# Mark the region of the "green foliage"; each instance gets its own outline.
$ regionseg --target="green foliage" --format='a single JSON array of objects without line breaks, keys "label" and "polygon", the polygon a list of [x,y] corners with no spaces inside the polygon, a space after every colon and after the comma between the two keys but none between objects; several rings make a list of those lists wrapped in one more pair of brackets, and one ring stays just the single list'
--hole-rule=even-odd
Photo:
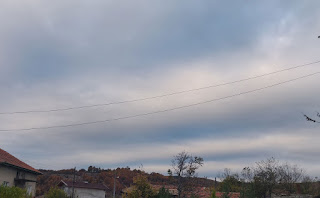
[{"label": "green foliage", "polygon": [[156,198],[171,198],[172,196],[169,192],[167,188],[166,190],[163,186],[161,189],[160,187],[158,194],[157,193]]},{"label": "green foliage", "polygon": [[26,190],[24,189],[23,189],[16,187],[10,187],[0,186],[0,197],[3,198],[31,198],[31,195],[28,195]]},{"label": "green foliage", "polygon": [[50,188],[49,192],[44,196],[47,198],[68,198],[68,196],[63,190],[56,188]]},{"label": "green foliage", "polygon": [[217,198],[215,189],[212,189],[211,193],[210,198]]},{"label": "green foliage", "polygon": [[228,192],[239,192],[241,187],[240,188],[241,184],[241,183],[236,176],[231,175],[229,176],[228,176],[221,182],[220,187],[220,191],[224,192],[228,194],[230,193]]},{"label": "green foliage", "polygon": [[128,192],[127,197],[130,198],[152,198],[156,196],[156,192],[153,190],[146,177],[141,175],[136,177],[135,177],[133,182],[134,184],[133,190],[130,192]]},{"label": "green foliage", "polygon": [[254,185],[256,184],[252,182],[245,183],[244,181],[242,184],[240,195],[240,198],[254,198],[260,195],[256,195],[256,189],[258,189],[258,187]]}]

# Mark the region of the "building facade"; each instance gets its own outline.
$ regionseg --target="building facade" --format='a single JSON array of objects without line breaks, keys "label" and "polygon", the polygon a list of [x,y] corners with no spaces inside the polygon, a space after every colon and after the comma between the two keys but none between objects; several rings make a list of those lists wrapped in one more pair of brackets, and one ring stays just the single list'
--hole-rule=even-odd
[{"label": "building facade", "polygon": [[9,187],[14,186],[22,188],[27,190],[28,193],[32,195],[32,197],[34,197],[36,192],[36,184],[37,176],[41,174],[42,173],[32,167],[13,156],[7,152],[1,149],[0,150],[0,185],[9,186]]}]

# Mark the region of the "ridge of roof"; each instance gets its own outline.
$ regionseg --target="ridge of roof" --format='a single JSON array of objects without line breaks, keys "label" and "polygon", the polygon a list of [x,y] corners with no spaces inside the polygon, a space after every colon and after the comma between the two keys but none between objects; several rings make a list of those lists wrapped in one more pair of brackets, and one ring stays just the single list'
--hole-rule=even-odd
[{"label": "ridge of roof", "polygon": [[38,174],[42,174],[41,172],[27,164],[18,159],[4,150],[0,148],[0,164],[11,166],[25,170],[31,172]]}]

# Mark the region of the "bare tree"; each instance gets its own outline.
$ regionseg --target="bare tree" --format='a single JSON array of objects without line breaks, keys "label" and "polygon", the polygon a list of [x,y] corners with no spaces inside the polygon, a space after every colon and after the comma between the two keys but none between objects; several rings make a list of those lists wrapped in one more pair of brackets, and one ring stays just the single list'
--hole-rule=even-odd
[{"label": "bare tree", "polygon": [[[220,184],[220,188],[223,192],[240,191],[240,198],[262,198],[271,197],[271,194],[277,192],[284,192],[291,194],[295,193],[299,189],[304,194],[311,194],[316,195],[320,194],[320,189],[315,181],[318,179],[312,179],[306,175],[304,169],[300,168],[298,165],[294,165],[287,162],[281,163],[275,158],[271,158],[257,162],[252,168],[248,167],[243,168],[240,174],[235,173],[231,173],[230,169],[224,169],[224,173],[219,175],[222,181]],[[229,193],[225,193],[226,195]]]},{"label": "bare tree", "polygon": [[271,194],[279,180],[279,173],[278,175],[279,164],[278,160],[277,160],[273,157],[266,160],[263,160],[259,162],[256,162],[256,167],[254,168],[255,182],[259,184],[262,195],[265,198],[268,196],[271,197]]},{"label": "bare tree", "polygon": [[[185,188],[188,184],[188,182],[192,180],[192,178],[197,176],[196,171],[199,168],[203,165],[203,159],[204,158],[195,156],[195,157],[184,151],[179,153],[172,159],[172,163],[173,173],[177,177],[178,187],[177,185],[178,194],[178,198],[180,198],[183,194],[185,190]],[[170,172],[172,171],[167,171]]]},{"label": "bare tree", "polygon": [[288,163],[284,163],[279,167],[278,171],[280,179],[279,180],[280,185],[282,185],[286,191],[290,193],[291,194],[295,192],[295,187],[296,183],[301,182],[304,176],[305,171],[303,169],[296,165],[292,165]]},{"label": "bare tree", "polygon": [[313,185],[316,181],[312,178],[309,176],[305,176],[302,178],[301,185],[301,192],[304,194],[313,194],[314,188],[313,190],[314,185]]},{"label": "bare tree", "polygon": [[242,182],[247,183],[252,182],[254,177],[254,175],[251,169],[249,168],[251,167],[245,167],[241,172],[240,177],[241,175],[240,179]]}]

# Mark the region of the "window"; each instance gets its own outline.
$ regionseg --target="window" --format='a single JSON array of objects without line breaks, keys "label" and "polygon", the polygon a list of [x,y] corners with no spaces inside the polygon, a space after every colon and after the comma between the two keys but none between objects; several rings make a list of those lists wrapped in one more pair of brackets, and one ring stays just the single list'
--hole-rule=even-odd
[{"label": "window", "polygon": [[9,184],[9,182],[5,181],[4,181],[2,185],[4,186],[8,186]]}]

